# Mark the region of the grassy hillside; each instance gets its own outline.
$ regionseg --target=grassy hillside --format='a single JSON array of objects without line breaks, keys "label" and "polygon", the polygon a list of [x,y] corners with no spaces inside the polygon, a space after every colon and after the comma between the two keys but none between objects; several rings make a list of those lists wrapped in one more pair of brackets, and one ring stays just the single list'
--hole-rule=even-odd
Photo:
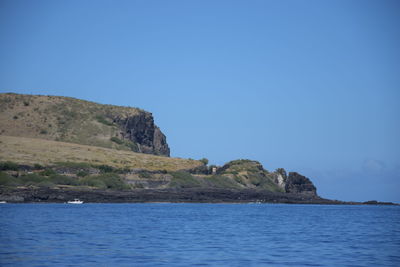
[{"label": "grassy hillside", "polygon": [[54,164],[58,162],[79,162],[100,165],[108,165],[116,168],[143,169],[154,171],[160,170],[164,171],[176,171],[184,169],[191,169],[204,165],[200,161],[176,158],[172,158],[147,154],[137,153],[129,151],[110,149],[99,147],[83,145],[32,138],[7,136],[0,134],[0,161],[11,161],[20,164],[28,164],[26,165],[40,164],[45,166]]},{"label": "grassy hillside", "polygon": [[[7,185],[22,185],[29,184],[45,186],[60,184],[73,185],[88,185],[101,188],[142,188],[175,188],[179,189],[194,188],[208,188],[241,189],[252,188],[263,189],[275,192],[283,192],[274,182],[268,173],[257,161],[240,160],[227,163],[216,175],[194,175],[184,171],[205,166],[203,162],[196,160],[173,158],[113,149],[31,138],[0,135],[0,160],[1,170],[12,170],[19,171],[19,174],[13,177],[0,171],[0,184]],[[62,167],[70,169],[66,177],[55,173]],[[35,170],[33,174],[21,169],[21,165],[33,166]],[[117,170],[127,170],[139,169],[143,170],[131,174],[125,171],[121,173]],[[99,172],[89,175],[91,169],[96,168]],[[79,172],[86,172],[82,176]],[[162,171],[160,174],[154,171]]]},{"label": "grassy hillside", "polygon": [[[151,113],[135,108],[100,104],[68,97],[32,95],[25,95],[9,93],[6,94],[0,94],[0,135],[14,136],[36,138],[110,148],[121,150],[127,150],[137,152],[144,152],[154,154],[163,154],[152,151],[155,126],[153,120]],[[127,123],[136,117],[141,124],[135,123],[135,129],[126,129]],[[147,144],[141,144],[135,139],[146,140]],[[147,152],[141,149],[141,145],[146,145]],[[136,129],[138,133],[134,132]],[[166,144],[159,144],[166,146]]]},{"label": "grassy hillside", "polygon": [[243,188],[252,188],[263,189],[275,192],[284,192],[284,189],[277,184],[274,180],[277,173],[270,173],[264,169],[262,165],[259,162],[251,160],[235,160],[227,163],[218,171],[218,174],[228,178],[234,181]]}]

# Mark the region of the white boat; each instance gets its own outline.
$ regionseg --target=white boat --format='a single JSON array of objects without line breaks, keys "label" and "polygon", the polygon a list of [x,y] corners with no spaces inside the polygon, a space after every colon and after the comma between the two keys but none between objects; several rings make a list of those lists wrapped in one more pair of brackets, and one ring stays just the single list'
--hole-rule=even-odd
[{"label": "white boat", "polygon": [[0,201],[0,204],[6,204],[8,202],[4,201]]},{"label": "white boat", "polygon": [[83,201],[82,201],[78,199],[74,199],[73,201],[69,201],[66,203],[71,204],[83,204]]}]

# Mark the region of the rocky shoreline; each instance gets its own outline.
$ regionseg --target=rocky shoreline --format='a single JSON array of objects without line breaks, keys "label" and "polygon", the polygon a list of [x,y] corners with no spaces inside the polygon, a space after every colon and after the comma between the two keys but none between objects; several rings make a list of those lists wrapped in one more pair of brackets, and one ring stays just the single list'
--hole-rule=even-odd
[{"label": "rocky shoreline", "polygon": [[28,187],[22,188],[12,188],[0,187],[0,200],[9,203],[63,203],[77,198],[87,203],[146,203],[153,202],[192,203],[277,203],[300,204],[344,204],[355,205],[359,204],[388,205],[394,205],[394,203],[388,203],[372,201],[364,202],[348,202],[326,199],[316,196],[301,194],[279,193],[262,190],[252,190],[248,189],[244,190],[212,189],[146,189],[126,190],[122,191],[79,188],[32,188]]}]

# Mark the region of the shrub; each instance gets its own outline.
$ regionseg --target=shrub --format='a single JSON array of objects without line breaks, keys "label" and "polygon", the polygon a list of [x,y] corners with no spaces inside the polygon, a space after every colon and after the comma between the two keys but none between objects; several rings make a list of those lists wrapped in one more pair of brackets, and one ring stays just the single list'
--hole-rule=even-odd
[{"label": "shrub", "polygon": [[19,169],[19,165],[16,163],[9,161],[5,161],[7,162],[0,162],[0,170],[10,170],[17,171]]},{"label": "shrub", "polygon": [[120,145],[124,144],[123,140],[122,140],[117,137],[111,137],[110,139],[111,141],[116,143]]},{"label": "shrub", "polygon": [[113,170],[114,173],[123,174],[129,173],[131,171],[130,168],[126,167],[122,168],[114,168],[114,172]]},{"label": "shrub", "polygon": [[51,188],[55,186],[55,184],[49,181],[43,181],[39,183],[38,182],[37,186],[45,188]]},{"label": "shrub", "polygon": [[56,175],[56,172],[52,169],[48,168],[46,169],[39,174],[46,176]]},{"label": "shrub", "polygon": [[81,184],[95,187],[103,189],[111,189],[118,190],[129,189],[129,186],[126,184],[124,182],[117,174],[111,173],[105,173],[107,174],[103,174],[95,176],[91,176],[85,177],[81,179]]},{"label": "shrub", "polygon": [[179,172],[174,172],[170,174],[174,177],[171,180],[171,185],[172,187],[185,188],[199,187],[200,186],[200,182],[196,179],[189,173],[181,171],[177,171]]},{"label": "shrub", "polygon": [[125,144],[128,145],[129,148],[134,152],[139,152],[139,149],[137,144],[131,141],[126,141]]},{"label": "shrub", "polygon": [[18,185],[18,180],[15,178],[11,176],[6,173],[2,172],[0,172],[0,185],[7,185],[9,186]]},{"label": "shrub", "polygon": [[207,165],[209,161],[207,158],[203,158],[199,160],[205,165]]},{"label": "shrub", "polygon": [[63,175],[52,175],[49,179],[52,183],[62,185],[79,185],[79,181],[75,178]]},{"label": "shrub", "polygon": [[110,140],[111,141],[119,145],[122,145],[127,147],[131,150],[135,152],[138,152],[139,150],[137,144],[129,140],[123,140],[117,137],[111,137]]},{"label": "shrub", "polygon": [[80,184],[83,185],[95,187],[102,189],[106,189],[106,184],[105,186],[104,182],[99,179],[98,179],[94,176],[88,176],[81,179]]},{"label": "shrub", "polygon": [[100,175],[99,177],[105,184],[107,188],[112,189],[126,189],[127,187],[127,186],[124,182],[118,175],[114,174],[102,174],[104,175]]},{"label": "shrub", "polygon": [[84,177],[89,175],[89,173],[85,171],[79,171],[77,174],[78,177]]},{"label": "shrub", "polygon": [[108,126],[112,126],[115,125],[111,122],[107,120],[106,119],[104,116],[99,115],[95,117],[97,118],[96,119],[98,122]]},{"label": "shrub", "polygon": [[227,177],[218,175],[214,175],[209,178],[205,178],[214,186],[212,187],[225,188],[241,188],[233,180]]},{"label": "shrub", "polygon": [[110,173],[114,171],[115,170],[112,166],[106,165],[99,165],[95,167],[97,168],[103,173]]},{"label": "shrub", "polygon": [[42,182],[50,180],[48,178],[35,173],[31,173],[33,174],[28,174],[24,175],[19,178],[22,183],[25,184],[36,184]]},{"label": "shrub", "polygon": [[36,170],[41,170],[45,168],[41,165],[39,164],[34,164],[33,168]]},{"label": "shrub", "polygon": [[143,171],[144,172],[139,172],[139,174],[138,174],[140,178],[151,178],[151,174],[149,172]]}]

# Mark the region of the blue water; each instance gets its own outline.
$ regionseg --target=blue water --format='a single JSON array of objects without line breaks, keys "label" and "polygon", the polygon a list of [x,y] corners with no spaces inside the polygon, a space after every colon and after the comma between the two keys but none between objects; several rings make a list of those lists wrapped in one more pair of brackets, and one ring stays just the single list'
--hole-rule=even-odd
[{"label": "blue water", "polygon": [[400,207],[390,206],[359,206],[236,204],[88,204],[78,205],[56,204],[2,204],[0,208],[0,266],[380,266],[400,266]]}]

